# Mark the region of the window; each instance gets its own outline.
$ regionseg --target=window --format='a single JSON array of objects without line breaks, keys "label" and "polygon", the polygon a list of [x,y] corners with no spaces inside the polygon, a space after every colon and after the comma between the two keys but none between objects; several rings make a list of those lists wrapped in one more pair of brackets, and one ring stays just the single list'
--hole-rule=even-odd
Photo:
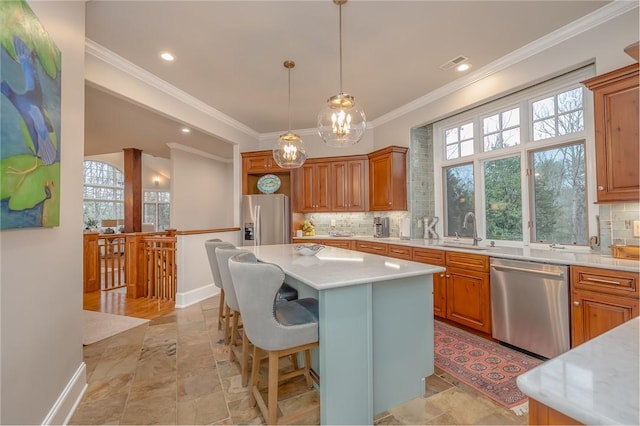
[{"label": "window", "polygon": [[587,245],[587,216],[585,188],[585,150],[583,142],[534,152],[531,153],[534,208],[533,241],[550,242],[568,242],[583,245]]},{"label": "window", "polygon": [[467,212],[475,212],[479,234],[487,239],[526,243],[534,242],[587,245],[589,222],[585,162],[584,89],[579,82],[593,75],[593,67],[588,67],[457,115],[434,125],[436,169],[441,169],[442,191],[440,206],[445,222],[444,237],[470,237],[474,229],[462,225]]},{"label": "window", "polygon": [[103,219],[124,219],[124,177],[122,172],[116,168],[108,164],[96,161],[84,161],[83,213],[83,219],[85,226],[100,226]]},{"label": "window", "polygon": [[166,191],[144,191],[144,200],[143,213],[144,223],[154,223],[156,231],[164,231],[170,227],[170,218],[169,214],[170,208],[170,193]]}]

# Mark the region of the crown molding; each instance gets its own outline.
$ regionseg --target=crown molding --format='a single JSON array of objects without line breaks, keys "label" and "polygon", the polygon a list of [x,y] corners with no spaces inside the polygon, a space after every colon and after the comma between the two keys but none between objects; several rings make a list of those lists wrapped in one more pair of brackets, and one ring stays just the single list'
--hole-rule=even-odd
[{"label": "crown molding", "polygon": [[258,139],[260,134],[244,124],[232,118],[198,99],[170,84],[144,69],[134,64],[99,44],[89,38],[85,38],[85,53],[94,57],[133,77],[142,82],[188,105],[233,128],[253,138]]},{"label": "crown molding", "polygon": [[225,163],[233,163],[233,159],[226,158],[211,154],[182,144],[176,143],[167,143],[166,145],[173,150],[178,150],[186,152],[217,161]]},{"label": "crown molding", "polygon": [[615,0],[597,10],[510,53],[466,76],[458,79],[410,102],[370,122],[372,128],[386,123],[431,103],[476,82],[488,77],[571,38],[600,25],[639,6],[638,1],[620,0]]}]

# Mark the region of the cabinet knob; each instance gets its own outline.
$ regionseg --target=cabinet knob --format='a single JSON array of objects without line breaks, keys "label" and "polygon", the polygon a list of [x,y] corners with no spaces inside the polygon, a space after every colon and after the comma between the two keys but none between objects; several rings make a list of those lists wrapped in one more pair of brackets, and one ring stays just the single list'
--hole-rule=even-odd
[{"label": "cabinet knob", "polygon": [[580,306],[580,302],[579,301],[575,301],[573,302],[574,306]]},{"label": "cabinet knob", "polygon": [[443,278],[445,277],[445,274],[441,273],[443,274],[440,274],[440,277]]},{"label": "cabinet knob", "polygon": [[451,277],[448,273],[446,276],[445,274],[446,278],[450,278]]},{"label": "cabinet knob", "polygon": [[393,203],[389,202],[388,205],[391,205]]},{"label": "cabinet knob", "polygon": [[600,185],[599,187],[598,185],[598,190],[603,191],[604,190],[604,186]]}]

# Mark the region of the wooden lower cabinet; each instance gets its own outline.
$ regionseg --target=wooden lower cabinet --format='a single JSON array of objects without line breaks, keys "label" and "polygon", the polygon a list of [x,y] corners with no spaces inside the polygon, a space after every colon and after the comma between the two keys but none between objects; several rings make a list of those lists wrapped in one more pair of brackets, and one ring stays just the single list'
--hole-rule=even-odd
[{"label": "wooden lower cabinet", "polygon": [[579,425],[583,424],[574,419],[531,398],[529,398],[529,425]]},{"label": "wooden lower cabinet", "polygon": [[[446,299],[447,295],[446,278],[445,272],[433,274],[433,305],[434,315],[441,318],[447,318]],[[419,248],[413,248],[413,261],[444,267],[445,265],[445,252],[442,250],[427,249]]]},{"label": "wooden lower cabinet", "polygon": [[572,348],[602,334],[611,329],[631,319],[640,315],[640,301],[638,285],[640,278],[640,273],[632,272],[607,270],[607,269],[571,266],[571,294]]},{"label": "wooden lower cabinet", "polygon": [[447,292],[446,296],[447,304],[447,318],[451,320],[486,333],[491,333],[491,318],[490,301],[489,274],[487,273],[450,267],[447,267],[446,276],[446,280]]}]

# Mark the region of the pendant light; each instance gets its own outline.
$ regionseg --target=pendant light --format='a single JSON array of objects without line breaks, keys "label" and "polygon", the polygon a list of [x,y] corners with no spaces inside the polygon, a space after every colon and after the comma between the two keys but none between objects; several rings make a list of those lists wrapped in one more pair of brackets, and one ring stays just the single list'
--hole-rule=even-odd
[{"label": "pendant light", "polygon": [[273,149],[273,158],[280,167],[289,169],[298,168],[303,164],[307,157],[303,142],[297,134],[291,132],[291,79],[290,77],[291,69],[295,67],[295,62],[287,59],[283,64],[288,71],[288,85],[289,89],[288,100],[288,114],[289,122],[288,131],[280,136]]},{"label": "pendant light", "polygon": [[319,113],[317,118],[318,132],[320,136],[326,144],[332,147],[344,147],[358,143],[362,137],[366,129],[366,118],[364,112],[356,103],[355,98],[351,95],[343,93],[342,86],[342,6],[348,0],[333,0],[334,4],[339,5],[339,39],[340,61],[340,92],[328,99],[326,107]]}]

